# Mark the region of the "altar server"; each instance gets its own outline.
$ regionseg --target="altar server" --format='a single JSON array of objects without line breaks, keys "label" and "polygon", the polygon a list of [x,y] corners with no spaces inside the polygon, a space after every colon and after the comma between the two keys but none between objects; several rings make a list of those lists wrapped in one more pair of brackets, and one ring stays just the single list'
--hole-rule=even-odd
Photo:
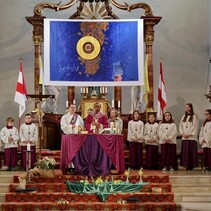
[{"label": "altar server", "polygon": [[161,156],[160,165],[163,169],[163,171],[168,170],[172,171],[178,168],[177,161],[176,141],[177,135],[177,128],[172,117],[172,114],[169,112],[165,112],[163,115],[163,117],[159,127],[159,142],[161,146]]},{"label": "altar server", "polygon": [[12,117],[8,117],[6,120],[6,126],[3,128],[2,129],[0,135],[1,133],[1,139],[4,145],[4,161],[6,166],[8,166],[8,171],[15,170],[15,166],[17,165],[18,156],[17,155],[18,142],[19,138],[18,131],[16,127],[14,127],[14,120]]},{"label": "altar server", "polygon": [[[21,151],[21,155],[22,167],[26,169],[26,150],[31,151],[31,168],[34,168],[36,160],[36,145],[38,138],[38,133],[37,126],[33,123],[32,122],[32,118],[30,113],[27,113],[25,116],[25,123],[23,123],[20,127],[20,139]],[[29,147],[27,148],[27,143]]]},{"label": "altar server", "polygon": [[205,112],[205,120],[201,128],[199,137],[199,141],[202,146],[203,150],[203,158],[204,164],[203,162],[204,170],[206,171],[210,171],[211,169],[211,109],[207,109]]},{"label": "altar server", "polygon": [[159,147],[159,139],[158,132],[159,134],[158,128],[159,130],[159,125],[156,121],[155,115],[154,114],[150,114],[148,118],[149,118],[148,122],[145,124],[144,131],[144,138],[146,146],[146,153],[145,164],[147,169],[158,169]]},{"label": "altar server", "polygon": [[181,159],[181,163],[180,165],[186,168],[187,171],[190,170],[194,169],[193,168],[198,166],[197,151],[197,139],[198,129],[199,123],[197,115],[194,112],[193,106],[191,103],[187,103],[185,106],[185,113],[181,119],[179,126],[179,132],[182,137]]},{"label": "altar server", "polygon": [[68,113],[64,114],[61,119],[60,126],[61,124],[61,129],[64,133],[65,134],[76,134],[81,132],[84,128],[84,122],[80,115],[76,114],[76,106],[73,104],[71,104],[68,109]]},{"label": "altar server", "polygon": [[86,130],[90,133],[101,133],[101,132],[104,128],[108,128],[108,120],[107,116],[100,111],[101,109],[101,104],[99,102],[95,102],[94,105],[94,113],[92,115],[88,114],[88,116],[86,118],[85,124]]},{"label": "altar server", "polygon": [[120,134],[122,133],[123,123],[122,118],[121,120],[118,116],[118,111],[114,108],[112,108],[110,112],[109,125],[109,127],[114,129],[115,130],[114,133],[116,134]]},{"label": "altar server", "polygon": [[132,120],[129,121],[128,126],[128,134],[127,138],[129,142],[129,164],[130,168],[135,169],[140,169],[143,165],[143,149],[144,131],[144,126],[143,122],[138,118],[140,118],[140,114],[139,111],[135,110],[132,115]]}]

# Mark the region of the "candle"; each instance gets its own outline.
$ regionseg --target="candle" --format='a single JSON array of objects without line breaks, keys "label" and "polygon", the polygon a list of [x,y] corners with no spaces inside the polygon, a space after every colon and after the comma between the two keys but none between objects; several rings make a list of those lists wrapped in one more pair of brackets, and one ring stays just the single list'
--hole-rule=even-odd
[{"label": "candle", "polygon": [[105,87],[105,94],[107,94],[107,87]]},{"label": "candle", "polygon": [[102,92],[102,87],[100,87],[100,95]]},{"label": "candle", "polygon": [[74,106],[76,103],[74,98],[73,101]]},{"label": "candle", "polygon": [[83,94],[85,94],[85,90],[86,91],[84,87],[83,89]]},{"label": "candle", "polygon": [[120,100],[118,100],[118,108],[120,108]]},{"label": "candle", "polygon": [[81,90],[81,94],[83,94],[83,88],[79,89]]},{"label": "candle", "polygon": [[66,108],[70,107],[67,105],[69,104],[67,99],[66,101]]},{"label": "candle", "polygon": [[102,89],[102,93],[105,93],[104,88],[103,86]]},{"label": "candle", "polygon": [[30,143],[27,143],[27,151],[30,151],[31,149]]},{"label": "candle", "polygon": [[88,88],[86,88],[86,92],[88,95]]},{"label": "candle", "polygon": [[114,100],[112,100],[112,108],[114,108]]}]

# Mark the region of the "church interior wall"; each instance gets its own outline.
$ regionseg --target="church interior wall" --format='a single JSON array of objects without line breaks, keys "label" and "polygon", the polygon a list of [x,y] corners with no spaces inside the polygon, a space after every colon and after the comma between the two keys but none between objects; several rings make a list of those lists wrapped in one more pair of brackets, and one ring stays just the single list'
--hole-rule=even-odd
[{"label": "church interior wall", "polygon": [[[146,0],[145,2],[152,6],[154,15],[163,17],[161,21],[155,28],[155,39],[153,48],[154,64],[154,108],[157,109],[157,92],[159,72],[159,65],[160,57],[163,57],[163,67],[167,96],[167,110],[172,112],[177,124],[184,112],[184,106],[187,101],[193,103],[195,111],[202,122],[204,118],[203,114],[205,109],[210,108],[210,103],[204,96],[210,55],[211,37],[211,14],[209,13],[211,2],[208,0],[193,0],[189,1],[177,0],[172,1],[166,0],[152,1],[154,0]],[[44,2],[44,0],[37,0],[30,1],[26,0],[14,1],[12,5],[10,1],[1,1],[0,16],[0,25],[1,29],[0,38],[0,94],[1,98],[0,103],[0,127],[4,127],[6,117],[11,116],[15,118],[17,126],[18,114],[18,105],[14,102],[14,98],[19,69],[19,59],[23,57],[23,70],[28,93],[33,93],[34,61],[34,49],[32,39],[32,26],[25,20],[25,16],[32,16],[34,6],[40,2]],[[122,91],[122,113],[126,114],[130,113],[130,87],[124,87]],[[52,10],[44,10],[46,17],[53,18],[67,18],[75,12],[75,6],[67,11],[56,12]],[[138,18],[143,15],[143,10],[137,10],[130,12],[131,13],[114,9],[113,10],[118,17],[125,19],[130,18]],[[65,113],[65,107],[67,88],[61,87],[58,103],[58,113]],[[75,96],[77,105],[81,99],[79,87],[77,88]],[[27,111],[33,110],[33,100],[29,99],[27,105]],[[113,91],[110,87],[108,90],[108,98],[111,102],[113,98]],[[137,3],[137,0],[126,0],[130,3]],[[58,1],[47,1],[56,3]],[[68,2],[67,0],[61,3]]]}]

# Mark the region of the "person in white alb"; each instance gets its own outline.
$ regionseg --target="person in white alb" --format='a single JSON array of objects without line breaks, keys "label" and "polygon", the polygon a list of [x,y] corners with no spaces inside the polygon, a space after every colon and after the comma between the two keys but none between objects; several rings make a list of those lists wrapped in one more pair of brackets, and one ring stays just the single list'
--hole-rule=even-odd
[{"label": "person in white alb", "polygon": [[37,127],[33,122],[32,124],[32,119],[31,114],[27,113],[25,116],[25,123],[23,123],[20,127],[19,135],[20,135],[21,154],[21,160],[22,166],[25,170],[26,168],[26,158],[27,144],[30,144],[31,158],[31,168],[34,168],[36,160],[36,146],[38,138],[38,132]]},{"label": "person in white alb", "polygon": [[199,138],[199,142],[202,146],[203,150],[203,166],[205,171],[210,171],[211,169],[211,109],[207,109],[205,112],[205,120],[201,128]]},{"label": "person in white alb", "polygon": [[150,114],[148,118],[149,118],[148,122],[145,124],[144,129],[144,138],[146,146],[146,153],[145,164],[146,168],[151,170],[154,169],[158,169],[159,153],[159,139],[158,132],[159,134],[158,128],[159,130],[159,125],[156,121],[155,115],[154,114]]},{"label": "person in white alb", "polygon": [[185,113],[181,119],[179,126],[179,132],[182,137],[181,157],[181,161],[180,165],[186,168],[186,171],[191,170],[195,167],[199,166],[198,165],[197,152],[197,139],[199,123],[197,115],[194,113],[193,106],[191,103],[187,103],[185,106]]},{"label": "person in white alb", "polygon": [[8,117],[6,121],[6,125],[1,131],[1,135],[0,139],[1,139],[4,145],[4,161],[6,166],[8,166],[8,171],[14,171],[17,164],[18,157],[17,153],[19,137],[17,128],[15,127],[14,126],[14,120],[12,117]]},{"label": "person in white alb", "polygon": [[110,112],[109,125],[110,128],[114,128],[115,129],[114,133],[117,134],[122,134],[123,124],[122,118],[121,120],[118,116],[118,111],[114,108],[112,108]]},{"label": "person in white alb", "polygon": [[61,131],[62,130],[64,134],[77,134],[81,131],[83,130],[84,126],[84,122],[80,115],[76,114],[76,106],[73,104],[71,104],[68,109],[68,113],[64,114],[61,119],[60,123],[61,127]]},{"label": "person in white alb", "polygon": [[163,169],[163,171],[168,170],[172,171],[178,169],[177,158],[176,144],[177,134],[177,128],[172,117],[172,115],[170,112],[166,112],[163,114],[163,118],[160,124],[159,129],[159,142],[161,146],[161,156],[160,165]]},{"label": "person in white alb", "polygon": [[130,168],[135,169],[140,169],[143,165],[143,150],[144,132],[144,126],[143,122],[138,118],[140,118],[140,114],[139,111],[135,110],[132,115],[132,120],[129,121],[128,126],[128,134],[127,138],[129,142],[129,164]]}]

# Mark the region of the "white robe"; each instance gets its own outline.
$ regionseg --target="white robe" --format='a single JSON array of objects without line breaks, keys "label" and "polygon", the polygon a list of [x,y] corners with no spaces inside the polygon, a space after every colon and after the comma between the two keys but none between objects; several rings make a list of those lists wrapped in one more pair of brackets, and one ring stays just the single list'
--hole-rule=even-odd
[{"label": "white robe", "polygon": [[187,134],[191,135],[187,138],[182,137],[182,140],[193,140],[197,141],[198,130],[199,124],[198,118],[196,114],[194,114],[193,117],[193,121],[191,122],[188,121],[190,117],[189,115],[184,123],[183,121],[184,115],[183,116],[180,122],[179,127],[179,132],[181,135],[186,134],[187,136]]},{"label": "white robe", "polygon": [[61,130],[66,134],[77,134],[78,132],[78,126],[82,126],[80,127],[84,128],[84,122],[80,115],[77,115],[77,119],[75,123],[75,125],[74,129],[70,123],[74,115],[75,114],[71,114],[68,112],[69,113],[65,114],[62,116],[60,124],[61,124]]},{"label": "white robe", "polygon": [[28,125],[24,123],[23,123],[20,128],[20,145],[22,146],[26,146],[27,144],[22,142],[26,141],[30,141],[32,142],[31,144],[32,146],[36,146],[36,145],[38,138],[38,133],[37,126],[33,123],[29,125]]},{"label": "white robe", "polygon": [[159,142],[160,144],[164,144],[166,143],[165,139],[169,139],[172,141],[167,143],[171,144],[176,144],[177,134],[177,128],[175,123],[161,123],[159,127]]},{"label": "white robe", "polygon": [[[146,123],[144,127],[144,136],[145,144],[154,145],[158,145],[159,143],[159,124],[155,122],[154,124]],[[148,141],[153,141],[152,143]]]},{"label": "white robe", "polygon": [[142,143],[144,139],[144,125],[142,121],[140,120],[138,121],[130,120],[128,124],[128,134],[127,138],[129,142],[137,142]]},{"label": "white robe", "polygon": [[[200,145],[201,143],[202,145],[202,148],[211,148],[211,121],[209,122],[207,122],[204,126],[204,127],[202,126],[200,131],[199,140]],[[203,145],[202,142],[204,139],[205,140],[205,144],[204,142]]]},{"label": "white robe", "polygon": [[[17,148],[18,146],[19,137],[17,128],[13,126],[11,129],[9,129],[6,127],[2,128],[1,133],[1,139],[4,145],[4,148]],[[9,141],[9,139],[7,138],[12,137],[13,139],[13,141]]]}]

